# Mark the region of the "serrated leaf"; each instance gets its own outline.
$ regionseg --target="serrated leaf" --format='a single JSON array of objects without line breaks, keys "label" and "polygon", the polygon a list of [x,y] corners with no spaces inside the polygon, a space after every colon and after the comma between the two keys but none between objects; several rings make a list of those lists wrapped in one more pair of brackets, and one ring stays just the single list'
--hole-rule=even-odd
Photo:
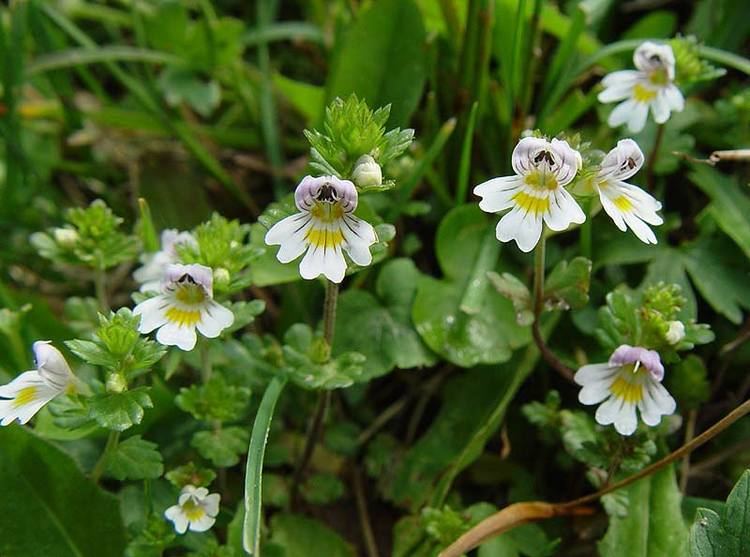
[{"label": "serrated leaf", "polygon": [[127,480],[156,479],[163,474],[164,468],[161,454],[159,453],[157,444],[142,439],[140,435],[135,435],[119,443],[116,448],[107,458],[105,471],[110,476],[120,481]]},{"label": "serrated leaf", "polygon": [[101,427],[117,431],[123,431],[133,426],[141,423],[144,415],[144,409],[154,407],[148,393],[148,388],[141,387],[120,393],[110,393],[92,396],[88,401],[89,414]]},{"label": "serrated leaf", "polygon": [[210,378],[206,383],[181,389],[175,401],[178,407],[184,411],[189,413],[197,420],[226,422],[236,420],[242,416],[250,398],[250,390],[244,387],[229,385],[223,377],[217,374]]},{"label": "serrated leaf", "polygon": [[588,303],[590,279],[592,264],[591,260],[583,257],[577,257],[569,262],[561,261],[552,271],[546,279],[544,292],[545,302],[549,307],[566,309],[570,308],[575,309],[583,307]]},{"label": "serrated leaf", "polygon": [[193,436],[191,444],[205,458],[209,460],[217,467],[230,467],[238,463],[241,455],[247,450],[249,439],[249,431],[240,427],[227,427],[216,430],[196,432]]}]

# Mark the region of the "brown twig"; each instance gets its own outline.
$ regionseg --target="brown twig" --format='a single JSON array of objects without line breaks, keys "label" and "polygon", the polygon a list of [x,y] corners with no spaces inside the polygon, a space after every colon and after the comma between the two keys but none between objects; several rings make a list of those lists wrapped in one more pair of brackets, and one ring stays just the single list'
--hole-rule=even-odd
[{"label": "brown twig", "polygon": [[542,336],[538,320],[535,320],[532,326],[532,334],[535,342],[545,362],[556,371],[565,379],[570,382],[574,382],[574,374],[573,370],[563,363],[551,349],[547,345]]},{"label": "brown twig", "polygon": [[512,504],[482,521],[459,538],[441,553],[438,557],[458,557],[478,546],[486,540],[522,524],[556,516],[586,514],[592,512],[586,505],[597,501],[603,496],[617,490],[628,486],[646,477],[688,454],[715,437],[750,412],[750,400],[747,400],[715,424],[670,454],[632,475],[589,495],[584,496],[571,501],[557,504],[537,501]]}]

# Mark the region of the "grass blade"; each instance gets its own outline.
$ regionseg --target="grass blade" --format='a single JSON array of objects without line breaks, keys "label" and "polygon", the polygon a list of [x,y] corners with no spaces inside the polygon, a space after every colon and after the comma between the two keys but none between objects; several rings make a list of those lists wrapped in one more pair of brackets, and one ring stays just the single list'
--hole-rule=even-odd
[{"label": "grass blade", "polygon": [[167,53],[134,47],[118,45],[98,47],[96,51],[89,48],[75,48],[43,55],[38,57],[26,67],[26,74],[30,76],[52,70],[104,62],[129,61],[147,62],[157,64],[174,64],[184,62],[178,57]]},{"label": "grass blade", "polygon": [[245,506],[245,512],[243,528],[243,547],[248,554],[254,557],[260,557],[260,530],[262,511],[262,469],[268,435],[276,404],[286,383],[286,379],[275,377],[268,385],[261,401],[254,423],[249,445],[246,469],[244,502]]},{"label": "grass blade", "polygon": [[475,101],[471,108],[464,137],[462,146],[455,202],[457,205],[464,202],[467,194],[469,180],[474,131],[477,118],[478,106],[478,102]]}]

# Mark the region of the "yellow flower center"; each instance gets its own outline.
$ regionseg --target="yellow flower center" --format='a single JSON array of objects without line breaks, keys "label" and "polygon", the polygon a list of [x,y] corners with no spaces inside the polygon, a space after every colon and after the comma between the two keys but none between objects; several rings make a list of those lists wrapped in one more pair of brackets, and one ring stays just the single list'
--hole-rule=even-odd
[{"label": "yellow flower center", "polygon": [[188,501],[181,507],[187,519],[191,522],[195,522],[199,520],[204,517],[205,513],[204,509],[192,499],[188,499]]},{"label": "yellow flower center", "polygon": [[23,388],[19,391],[12,404],[15,409],[17,409],[27,405],[35,401],[38,391],[37,387],[33,386]]},{"label": "yellow flower center", "polygon": [[334,230],[330,230],[327,228],[320,229],[314,228],[310,228],[305,235],[305,239],[313,246],[320,248],[334,248],[344,243],[344,237],[342,233],[339,229]]},{"label": "yellow flower center", "polygon": [[615,397],[623,400],[627,403],[639,403],[643,398],[644,387],[641,374],[648,373],[641,365],[637,369],[634,364],[623,366],[622,370],[609,389]]},{"label": "yellow flower center", "polygon": [[657,92],[646,87],[640,83],[636,83],[633,89],[633,97],[635,101],[642,103],[648,103],[654,100],[657,95]]},{"label": "yellow flower center", "polygon": [[311,212],[312,216],[321,221],[327,223],[333,222],[342,218],[343,214],[343,209],[339,203],[331,203],[316,201],[313,206],[310,212]]},{"label": "yellow flower center", "polygon": [[537,197],[529,194],[524,191],[520,191],[513,196],[513,201],[515,201],[516,205],[527,212],[533,213],[534,215],[543,214],[549,209],[549,199],[546,197]]},{"label": "yellow flower center", "polygon": [[669,82],[669,77],[665,68],[660,68],[650,72],[648,76],[649,82],[654,85],[660,87],[666,86]]},{"label": "yellow flower center", "polygon": [[203,288],[199,284],[183,283],[177,286],[174,294],[176,299],[180,302],[186,305],[197,305],[203,303],[206,298],[206,294]]},{"label": "yellow flower center", "polygon": [[533,188],[543,190],[554,190],[558,188],[558,182],[555,176],[548,172],[537,170],[535,170],[524,176],[524,180],[525,184]]},{"label": "yellow flower center", "polygon": [[620,195],[613,200],[614,205],[619,209],[624,212],[628,212],[632,210],[633,206],[632,202],[625,196]]},{"label": "yellow flower center", "polygon": [[201,312],[198,310],[187,310],[175,307],[171,307],[166,310],[165,315],[167,320],[181,327],[184,326],[194,326],[201,320]]}]

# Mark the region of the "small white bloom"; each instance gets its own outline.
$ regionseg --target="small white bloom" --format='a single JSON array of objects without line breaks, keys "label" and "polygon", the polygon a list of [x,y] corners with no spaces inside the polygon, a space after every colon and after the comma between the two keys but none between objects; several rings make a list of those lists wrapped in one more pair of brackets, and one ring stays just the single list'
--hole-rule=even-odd
[{"label": "small white bloom", "polygon": [[138,331],[145,334],[157,329],[156,340],[165,346],[174,345],[183,350],[188,351],[193,349],[197,341],[196,328],[204,337],[215,338],[234,322],[234,315],[230,310],[213,300],[213,277],[211,269],[202,265],[194,264],[189,265],[173,264],[167,267],[161,293],[138,304],[133,310],[133,314],[142,316]]},{"label": "small white bloom", "polygon": [[668,323],[668,329],[665,335],[665,338],[669,344],[674,345],[678,344],[685,336],[685,328],[684,324],[680,321],[675,320]]},{"label": "small white bloom", "polygon": [[145,292],[153,291],[158,293],[167,267],[171,264],[179,262],[177,248],[181,245],[197,246],[195,238],[188,232],[181,232],[175,229],[167,229],[162,231],[161,238],[161,248],[158,252],[144,254],[141,260],[144,265],[134,271],[133,278],[141,284],[140,291]]},{"label": "small white bloom", "polygon": [[596,178],[596,185],[603,208],[622,232],[629,227],[642,242],[649,244],[656,244],[657,240],[653,232],[646,224],[657,225],[663,224],[663,219],[656,213],[662,208],[661,203],[645,191],[624,181],[636,174],[643,164],[644,156],[637,143],[631,139],[622,139],[605,157]]},{"label": "small white bloom", "polygon": [[382,184],[382,169],[372,156],[366,154],[361,156],[356,162],[352,174],[352,179],[359,187],[378,186]]},{"label": "small white bloom", "polygon": [[627,122],[630,132],[637,133],[644,128],[650,109],[655,121],[660,124],[667,121],[672,111],[681,112],[684,107],[684,97],[674,83],[675,71],[675,59],[671,46],[646,41],[637,48],[634,54],[634,64],[638,70],[626,70],[609,73],[602,81],[604,89],[598,96],[599,102],[606,103],[623,101],[610,114],[608,124],[612,127],[617,127]]},{"label": "small white bloom", "polygon": [[186,485],[182,490],[178,500],[178,504],[170,507],[164,513],[165,517],[174,523],[175,532],[183,535],[189,529],[196,532],[204,532],[212,527],[219,512],[220,495],[216,493],[209,494],[208,490],[203,487],[197,488],[191,485]]},{"label": "small white bloom", "polygon": [[556,139],[550,140],[533,137],[527,137],[520,140],[512,153],[512,165],[516,175],[494,178],[474,187],[474,194],[483,198],[478,205],[482,210],[492,213],[510,209],[500,220],[496,229],[496,237],[503,243],[514,239],[521,251],[530,252],[540,240],[544,222],[551,229],[557,231],[565,230],[572,223],[584,223],[585,215],[570,193],[563,188],[574,178],[581,165],[581,156],[564,141]]},{"label": "small white bloom", "polygon": [[676,402],[661,383],[664,375],[664,369],[657,352],[640,347],[622,345],[613,352],[608,363],[586,365],[579,369],[574,377],[575,382],[583,387],[579,394],[579,401],[587,406],[601,403],[596,412],[595,419],[601,425],[614,424],[615,429],[622,435],[631,435],[637,428],[636,407],[639,411],[641,419],[648,426],[658,425],[662,415],[670,415],[676,410]]},{"label": "small white bloom", "polygon": [[373,262],[369,247],[378,240],[372,225],[352,215],[358,204],[357,190],[352,182],[331,176],[313,177],[307,176],[300,183],[295,192],[295,203],[300,212],[279,221],[266,234],[265,243],[269,245],[281,245],[276,257],[281,263],[289,263],[305,253],[299,267],[303,279],[314,279],[322,274],[334,283],[340,283],[344,278],[347,265],[343,252],[357,265],[365,266]]},{"label": "small white bloom", "polygon": [[22,425],[26,423],[46,404],[60,394],[73,392],[75,388],[74,378],[70,369],[62,354],[47,341],[38,341],[33,344],[36,369],[24,372],[8,384],[0,386],[0,425],[7,426],[17,419]]}]

